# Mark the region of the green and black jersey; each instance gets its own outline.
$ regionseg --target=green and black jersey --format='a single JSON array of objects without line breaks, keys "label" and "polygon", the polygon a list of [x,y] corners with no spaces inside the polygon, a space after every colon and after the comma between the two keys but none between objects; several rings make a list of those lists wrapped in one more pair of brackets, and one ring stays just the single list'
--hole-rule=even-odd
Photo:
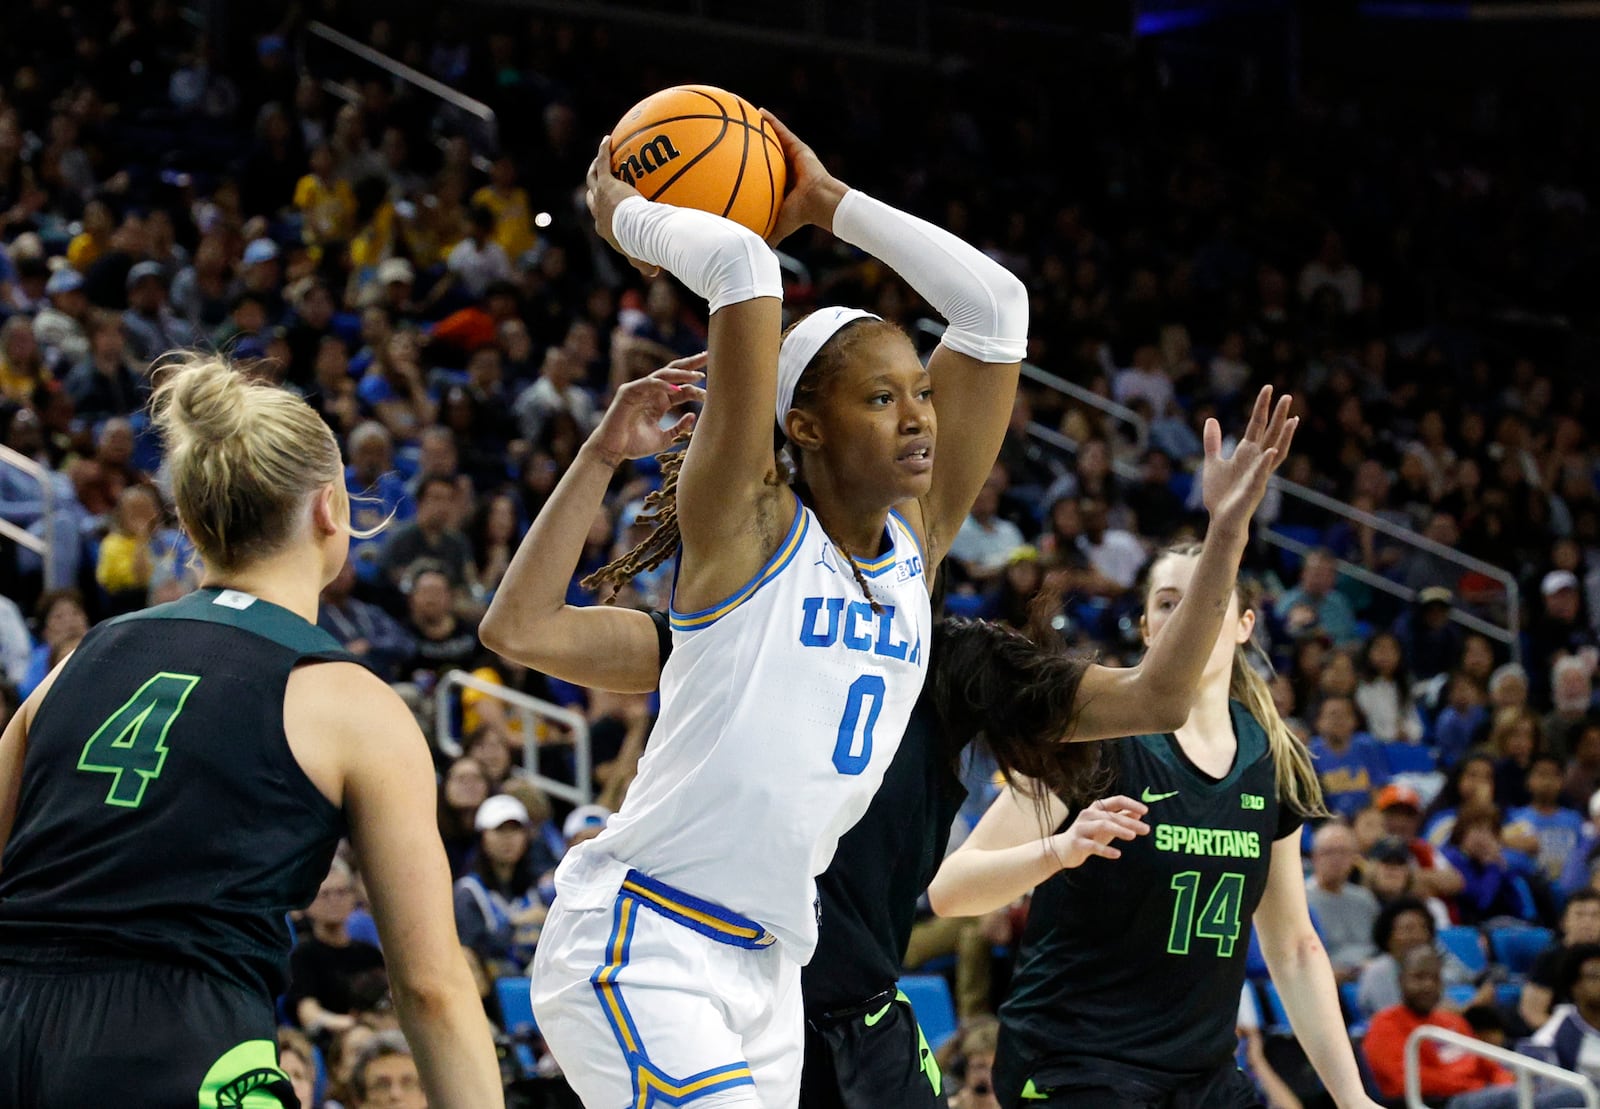
[{"label": "green and black jersey", "polygon": [[1233,769],[1219,781],[1198,770],[1171,734],[1133,737],[1111,744],[1117,778],[1110,791],[1138,798],[1148,805],[1149,835],[1119,844],[1121,859],[1090,858],[1082,867],[1057,873],[1035,890],[1009,998],[1001,1008],[1002,1033],[995,1075],[1013,1099],[1028,1079],[1044,1090],[1060,1083],[1078,1060],[1108,1060],[1181,1076],[1210,1071],[1228,1060],[1236,1048],[1236,1020],[1252,917],[1265,891],[1274,841],[1298,830],[1300,817],[1277,799],[1274,765],[1263,730],[1243,704],[1230,705],[1238,747]]},{"label": "green and black jersey", "polygon": [[271,999],[283,991],[290,940],[285,914],[313,899],[346,827],[343,815],[309,781],[290,751],[282,722],[286,683],[297,664],[352,659],[329,634],[279,606],[234,591],[205,589],[176,602],[106,622],[88,632],[31,719],[15,825],[0,864],[0,957],[100,957],[173,962],[212,971]]}]

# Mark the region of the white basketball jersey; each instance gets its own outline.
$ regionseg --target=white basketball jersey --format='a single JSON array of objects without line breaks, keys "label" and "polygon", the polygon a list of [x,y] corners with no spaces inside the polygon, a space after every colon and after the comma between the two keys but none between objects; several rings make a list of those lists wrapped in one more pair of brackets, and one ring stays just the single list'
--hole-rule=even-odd
[{"label": "white basketball jersey", "polygon": [[840,837],[864,814],[901,740],[926,672],[932,618],[920,543],[902,517],[891,514],[886,530],[891,545],[878,560],[860,565],[880,610],[875,613],[850,568],[809,510],[797,503],[796,519],[777,552],[752,580],[722,604],[694,613],[671,612],[674,649],[661,678],[662,709],[624,805],[600,835],[575,851],[586,857],[562,865],[567,879],[580,881],[615,859],[669,885],[754,919],[772,932],[796,961],[806,963],[816,943],[817,913],[814,878],[828,866]]}]

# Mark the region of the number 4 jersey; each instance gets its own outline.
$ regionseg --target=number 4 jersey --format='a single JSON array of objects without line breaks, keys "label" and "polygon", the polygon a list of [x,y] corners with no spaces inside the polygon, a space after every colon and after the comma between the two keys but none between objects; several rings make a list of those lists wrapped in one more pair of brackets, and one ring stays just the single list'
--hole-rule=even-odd
[{"label": "number 4 jersey", "polygon": [[1130,737],[1110,744],[1116,778],[1109,791],[1141,799],[1148,807],[1149,835],[1117,844],[1123,856],[1115,861],[1093,856],[1080,868],[1060,872],[1036,888],[1009,998],[1002,1007],[1001,1062],[1008,1078],[1050,1089],[1052,1070],[1086,1058],[1119,1062],[1176,1074],[1211,1070],[1230,1058],[1236,1046],[1235,1023],[1243,979],[1251,918],[1265,891],[1274,841],[1298,829],[1301,819],[1277,800],[1274,767],[1264,732],[1242,703],[1230,705],[1238,747],[1233,768],[1219,781],[1195,767],[1172,735]]},{"label": "number 4 jersey", "polygon": [[353,660],[332,637],[288,610],[236,591],[204,589],[179,601],[106,622],[91,630],[62,670],[31,720],[15,825],[0,862],[0,960],[7,951],[176,962],[212,971],[271,998],[282,991],[289,939],[285,913],[311,901],[346,827],[341,813],[309,781],[290,752],[283,726],[284,691],[292,669],[305,661]]},{"label": "number 4 jersey", "polygon": [[880,557],[859,562],[877,612],[812,513],[797,501],[794,523],[770,561],[745,586],[722,603],[694,613],[670,612],[673,649],[661,677],[663,708],[624,804],[600,836],[569,853],[557,875],[558,890],[572,908],[609,906],[628,867],[757,921],[773,933],[793,961],[806,963],[817,941],[816,876],[828,866],[840,837],[864,814],[900,742],[926,672],[931,615],[921,547],[904,519],[891,512]]}]

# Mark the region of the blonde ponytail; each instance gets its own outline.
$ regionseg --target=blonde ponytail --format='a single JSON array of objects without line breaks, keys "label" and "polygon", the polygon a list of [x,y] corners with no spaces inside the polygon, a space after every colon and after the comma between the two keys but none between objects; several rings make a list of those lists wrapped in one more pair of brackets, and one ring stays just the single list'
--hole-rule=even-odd
[{"label": "blonde ponytail", "polygon": [[1304,818],[1330,816],[1324,803],[1321,786],[1309,749],[1290,728],[1279,712],[1267,682],[1249,661],[1244,646],[1235,651],[1230,680],[1229,698],[1243,703],[1265,732],[1274,766],[1279,800]]},{"label": "blonde ponytail", "polygon": [[248,379],[221,357],[185,354],[170,356],[156,372],[159,382],[151,402],[154,418],[163,435],[174,500],[184,526],[210,568],[227,571],[277,550],[294,536],[307,498],[323,485],[342,480],[342,462],[331,430],[305,401],[281,388]]}]

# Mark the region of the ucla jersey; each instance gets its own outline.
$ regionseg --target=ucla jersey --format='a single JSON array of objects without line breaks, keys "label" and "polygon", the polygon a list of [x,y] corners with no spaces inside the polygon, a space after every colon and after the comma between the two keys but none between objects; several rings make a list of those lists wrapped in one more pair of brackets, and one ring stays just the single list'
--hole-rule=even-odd
[{"label": "ucla jersey", "polygon": [[600,836],[570,853],[557,877],[562,896],[615,893],[620,864],[760,922],[801,964],[810,958],[818,933],[814,877],[828,867],[840,836],[861,818],[896,752],[926,672],[931,616],[921,545],[903,518],[891,512],[885,552],[872,562],[859,562],[880,611],[874,612],[846,560],[836,551],[812,512],[798,503],[794,522],[775,554],[753,579],[726,601],[695,613],[671,612],[673,650],[661,677],[662,710],[624,804]]}]

